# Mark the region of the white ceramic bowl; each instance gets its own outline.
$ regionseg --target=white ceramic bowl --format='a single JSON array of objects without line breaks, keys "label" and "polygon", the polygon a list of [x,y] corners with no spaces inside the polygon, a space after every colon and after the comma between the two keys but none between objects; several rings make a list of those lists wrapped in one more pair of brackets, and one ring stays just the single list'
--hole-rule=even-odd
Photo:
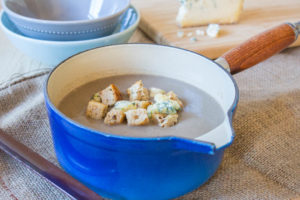
[{"label": "white ceramic bowl", "polygon": [[126,11],[130,4],[130,0],[2,0],[2,5],[4,10],[20,32],[33,38],[58,41],[79,40],[97,38],[111,34],[115,28],[121,15]]},{"label": "white ceramic bowl", "polygon": [[1,22],[0,24],[2,29],[13,44],[20,50],[25,54],[46,64],[53,66],[58,64],[62,61],[71,56],[82,51],[93,48],[103,46],[114,44],[119,44],[128,42],[138,25],[140,18],[139,12],[135,8],[131,6],[126,12],[123,16],[121,22],[117,26],[112,35],[107,36],[94,39],[78,41],[49,41],[30,38],[25,36],[21,33],[18,30],[10,20],[5,12],[2,12],[0,16]]}]

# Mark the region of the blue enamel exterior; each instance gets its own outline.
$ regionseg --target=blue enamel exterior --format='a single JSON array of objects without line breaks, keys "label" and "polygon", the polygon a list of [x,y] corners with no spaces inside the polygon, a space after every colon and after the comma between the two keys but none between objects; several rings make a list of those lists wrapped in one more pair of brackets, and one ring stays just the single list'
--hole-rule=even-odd
[{"label": "blue enamel exterior", "polygon": [[217,169],[223,157],[223,150],[216,151],[214,155],[203,153],[199,153],[195,151],[182,149],[177,146],[177,141],[173,139],[147,140],[127,140],[110,137],[101,134],[94,134],[90,131],[73,125],[55,112],[47,105],[52,133],[56,152],[59,163],[67,172],[103,196],[114,199],[135,199],[139,200],[168,199],[177,197],[195,189],[208,180],[214,173]]},{"label": "blue enamel exterior", "polygon": [[[214,145],[209,143],[193,140],[175,137],[151,138],[136,138],[112,135],[93,130],[79,124],[70,119],[60,112],[50,101],[47,92],[47,83],[45,89],[45,100],[57,158],[61,166],[71,175],[101,195],[113,199],[154,200],[174,198],[185,194],[197,188],[204,183],[215,173],[223,158],[224,151],[232,142],[234,138],[234,133],[231,141],[223,147],[216,149]],[[227,72],[235,85],[236,93],[235,99],[231,108],[228,112],[231,121],[238,101],[238,89],[236,84],[231,75]]]}]

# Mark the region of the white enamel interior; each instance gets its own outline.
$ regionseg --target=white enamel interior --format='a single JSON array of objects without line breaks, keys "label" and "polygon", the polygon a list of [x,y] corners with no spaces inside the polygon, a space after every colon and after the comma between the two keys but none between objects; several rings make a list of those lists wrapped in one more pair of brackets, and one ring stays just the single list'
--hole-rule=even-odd
[{"label": "white enamel interior", "polygon": [[56,107],[64,97],[67,94],[74,89],[88,82],[101,78],[108,77],[114,75],[141,74],[158,75],[176,79],[190,84],[197,87],[211,95],[221,106],[224,112],[224,121],[211,131],[195,139],[210,142],[215,144],[217,148],[227,144],[232,140],[232,132],[227,113],[234,102],[235,98],[235,87],[233,82],[229,75],[215,63],[208,59],[191,52],[176,48],[155,45],[141,44],[128,44],[124,45],[118,45],[99,48],[82,53],[69,59],[60,65],[51,75],[47,86],[49,99]]}]

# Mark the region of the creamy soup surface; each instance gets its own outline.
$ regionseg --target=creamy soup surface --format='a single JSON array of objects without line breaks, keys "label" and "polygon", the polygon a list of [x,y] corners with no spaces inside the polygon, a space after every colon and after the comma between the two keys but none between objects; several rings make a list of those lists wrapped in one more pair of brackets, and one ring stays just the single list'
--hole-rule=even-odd
[{"label": "creamy soup surface", "polygon": [[[224,120],[224,113],[221,107],[210,95],[198,88],[184,82],[173,79],[160,76],[146,75],[123,75],[121,76],[115,76],[96,80],[83,85],[66,95],[60,103],[58,107],[60,111],[73,120],[83,125],[102,132],[118,135],[136,137],[150,137],[173,136],[178,136],[188,138],[195,138],[202,135],[216,127]],[[123,99],[128,100],[128,96],[125,90],[138,80],[142,80],[146,88],[154,87],[162,89],[167,92],[173,90],[184,103],[183,111],[179,112],[179,118],[178,122],[174,127],[162,128],[156,125],[139,126],[135,127],[129,126],[125,123],[123,124],[111,126],[104,124],[103,120],[96,120],[86,117],[85,113],[87,104],[93,94],[105,88],[112,83],[118,87],[122,93]]]}]

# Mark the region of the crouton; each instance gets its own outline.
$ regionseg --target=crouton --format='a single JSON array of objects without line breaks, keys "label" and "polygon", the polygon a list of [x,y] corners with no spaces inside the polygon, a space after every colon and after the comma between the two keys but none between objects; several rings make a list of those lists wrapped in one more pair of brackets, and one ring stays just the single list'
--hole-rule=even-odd
[{"label": "crouton", "polygon": [[131,87],[127,89],[127,94],[128,92],[130,101],[141,100],[149,100],[149,93],[147,89],[147,88],[144,87],[142,81],[140,80],[138,81],[131,86]]},{"label": "crouton", "polygon": [[171,91],[167,93],[167,95],[171,100],[175,101],[179,104],[182,109],[183,107],[183,103],[182,102],[173,91]]},{"label": "crouton", "polygon": [[117,101],[122,99],[121,94],[119,90],[114,84],[110,84],[109,86],[100,92],[100,94],[102,102],[103,103],[109,106],[113,106]]},{"label": "crouton", "polygon": [[129,126],[138,126],[145,125],[149,123],[149,120],[146,109],[138,108],[140,109],[131,110],[127,110],[129,111],[125,112],[127,120]]},{"label": "crouton", "polygon": [[149,100],[149,94],[148,89],[144,87],[142,91],[140,96],[142,97],[138,100],[142,100],[145,101]]},{"label": "crouton", "polygon": [[104,120],[104,123],[109,125],[120,124],[125,120],[125,113],[121,110],[119,110],[113,109],[109,111],[106,116]]},{"label": "crouton", "polygon": [[157,113],[156,114],[152,114],[152,116],[151,120],[156,124],[157,124],[161,123],[163,119],[167,116],[167,114],[163,114]]},{"label": "crouton", "polygon": [[155,98],[153,97],[157,94],[165,94],[165,91],[161,89],[152,87],[151,89],[150,87],[150,97],[153,98]]},{"label": "crouton", "polygon": [[94,100],[90,100],[88,103],[88,105],[86,111],[86,115],[91,118],[93,119],[97,119],[98,120],[104,118],[107,112],[108,106],[102,103],[98,102]]},{"label": "crouton", "polygon": [[135,104],[137,108],[142,108],[147,109],[148,106],[152,104],[151,103],[150,101],[134,101],[133,103]]},{"label": "crouton", "polygon": [[153,121],[159,125],[161,127],[166,128],[164,127],[169,127],[173,126],[177,123],[178,119],[178,115],[176,114],[167,115],[161,114],[154,114],[153,117]]}]

